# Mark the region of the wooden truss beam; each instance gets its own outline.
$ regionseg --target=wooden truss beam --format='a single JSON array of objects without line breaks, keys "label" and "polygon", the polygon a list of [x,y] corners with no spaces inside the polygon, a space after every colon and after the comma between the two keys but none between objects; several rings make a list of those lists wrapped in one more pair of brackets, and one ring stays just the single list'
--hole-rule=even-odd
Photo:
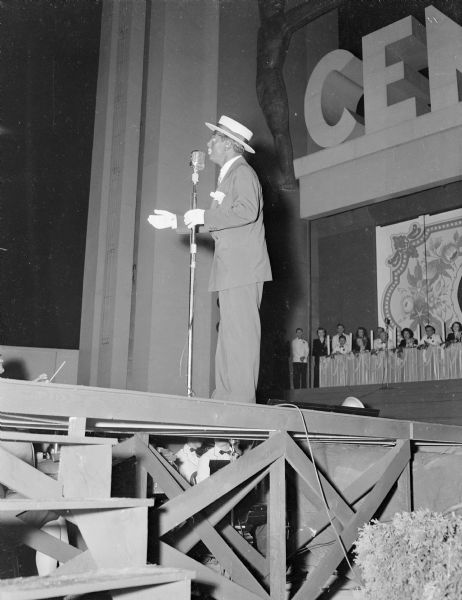
[{"label": "wooden truss beam", "polygon": [[[389,451],[393,458],[383,471],[379,480],[363,502],[354,516],[342,531],[340,535],[345,551],[349,551],[357,537],[358,529],[370,520],[383,502],[386,496],[410,460],[410,446],[409,441],[399,441],[394,449]],[[295,595],[293,600],[300,600],[308,598],[317,598],[341,561],[343,560],[344,554],[339,544],[335,544],[331,550],[327,553],[322,562]]]},{"label": "wooden truss beam", "polygon": [[[40,415],[55,419],[62,418],[67,426],[69,417],[84,417],[88,419],[88,427],[100,427],[107,430],[121,422],[125,422],[127,431],[137,431],[138,426],[153,424],[152,433],[156,432],[154,425],[194,427],[204,431],[208,428],[218,427],[265,432],[282,430],[303,433],[304,429],[298,412],[290,408],[236,403],[198,398],[191,398],[141,392],[56,384],[49,385],[13,380],[0,380],[0,413],[35,415],[40,405]],[[357,436],[364,439],[378,438],[383,439],[417,439],[453,443],[462,443],[462,428],[456,426],[418,423],[388,419],[303,410],[311,433],[344,436]]]},{"label": "wooden truss beam", "polygon": [[[239,581],[241,586],[260,598],[268,599],[266,591],[252,574],[233,550],[228,546],[223,538],[206,518],[199,514],[195,518],[195,529],[197,533],[197,541],[201,540],[209,549],[225,571],[230,574],[233,579]],[[189,492],[195,489],[191,488],[184,492],[184,488],[177,482],[161,459],[159,454],[153,449],[145,448],[144,464],[151,476],[159,482],[166,495],[170,498],[182,498]],[[167,559],[164,552],[169,556],[171,555],[168,544],[160,544],[160,563],[164,565]],[[182,522],[174,518],[172,528]],[[207,502],[202,502],[194,506],[205,506]],[[186,519],[192,516],[187,510]],[[159,511],[163,514],[164,504]],[[140,441],[137,446],[141,451]],[[168,531],[168,528],[164,528],[164,533]],[[181,506],[178,511],[182,512]],[[196,514],[196,510],[191,514]]]}]

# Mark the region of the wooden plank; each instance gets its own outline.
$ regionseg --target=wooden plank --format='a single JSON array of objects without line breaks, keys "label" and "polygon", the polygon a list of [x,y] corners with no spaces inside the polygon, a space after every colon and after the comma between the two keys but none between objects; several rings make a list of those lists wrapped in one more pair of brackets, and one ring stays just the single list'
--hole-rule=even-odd
[{"label": "wooden plank", "polygon": [[[41,415],[60,416],[80,416],[95,420],[108,429],[118,421],[160,424],[173,424],[190,426],[238,428],[265,431],[284,430],[303,433],[304,429],[298,413],[294,409],[251,404],[141,392],[56,384],[52,386],[41,386],[37,383],[3,379],[0,382],[0,411],[34,415],[39,405]],[[304,411],[313,433],[322,433],[408,439],[410,426],[405,421],[310,411]],[[462,441],[462,430],[451,431],[446,441]]]},{"label": "wooden plank", "polygon": [[398,490],[402,495],[404,499],[405,510],[408,512],[412,512],[413,508],[413,500],[412,479],[412,475],[410,463],[408,463],[401,474],[398,479]]},{"label": "wooden plank", "polygon": [[82,551],[66,543],[44,531],[36,528],[23,522],[20,518],[13,518],[11,522],[16,528],[18,537],[21,541],[25,545],[54,558],[61,562],[66,562],[78,556]]},{"label": "wooden plank", "polygon": [[419,441],[427,441],[444,443],[450,437],[454,442],[457,435],[462,429],[462,427],[457,425],[442,424],[436,423],[431,423],[411,422],[411,439]]},{"label": "wooden plank", "polygon": [[25,432],[21,431],[0,429],[0,440],[37,442],[50,443],[56,443],[64,445],[77,445],[81,444],[86,445],[99,445],[103,444],[112,445],[116,445],[118,442],[117,438],[109,437],[80,437],[73,437],[62,434],[41,434],[33,432]]},{"label": "wooden plank", "polygon": [[163,560],[163,564],[170,566],[176,565],[179,568],[194,570],[196,574],[194,581],[205,586],[207,590],[213,590],[213,596],[215,600],[259,600],[263,597],[269,598],[269,596],[264,596],[258,595],[242,586],[232,580],[222,576],[217,572],[209,568],[194,560],[188,556],[181,553],[164,542],[160,542]]},{"label": "wooden plank", "polygon": [[252,567],[252,570],[262,576],[266,572],[268,563],[267,559],[258,552],[250,543],[246,541],[244,537],[237,532],[235,528],[228,524],[222,529],[218,526],[218,531],[229,545],[240,557],[244,559],[246,563]]},{"label": "wooden plank", "polygon": [[[393,459],[381,475],[373,489],[364,500],[355,515],[350,521],[340,535],[344,548],[348,551],[356,539],[359,527],[371,519],[410,460],[410,444],[408,440],[403,440],[398,442],[396,446],[390,453],[394,455]],[[344,555],[338,543],[326,554],[321,562],[295,595],[293,600],[301,600],[307,598],[315,599],[322,593],[323,587],[330,578],[338,565],[343,559]]]},{"label": "wooden plank", "polygon": [[212,476],[186,491],[179,497],[173,498],[163,505],[159,525],[159,533],[162,535],[208,506],[240,484],[264,469],[275,460],[280,457],[284,450],[282,434],[278,433],[269,439],[241,457],[236,461],[221,469]]},{"label": "wooden plank", "polygon": [[61,484],[50,477],[42,473],[33,467],[14,456],[2,447],[0,447],[0,483],[13,490],[29,498],[60,498],[63,494],[63,488]]},{"label": "wooden plank", "polygon": [[17,513],[26,511],[45,510],[54,510],[58,511],[75,510],[92,511],[106,509],[116,509],[136,507],[146,507],[154,505],[154,500],[150,498],[92,498],[88,499],[84,498],[68,498],[60,497],[55,499],[15,498],[10,498],[0,499],[0,511],[7,511]]},{"label": "wooden plank", "polygon": [[0,600],[37,600],[71,594],[82,594],[117,589],[149,586],[178,581],[190,580],[194,576],[194,572],[184,570],[162,567],[155,565],[148,565],[143,567],[121,569],[111,568],[77,574],[65,575],[57,571],[53,574],[43,577],[36,576],[24,578],[6,579],[0,580]]},{"label": "wooden plank", "polygon": [[[146,469],[142,461],[142,457],[137,456],[136,465],[136,479],[135,483],[136,491],[136,495],[143,498],[147,496],[148,474]],[[137,434],[137,438],[141,441],[140,442],[147,446],[149,445],[149,434]]]},{"label": "wooden plank", "polygon": [[88,550],[83,550],[80,554],[61,565],[59,565],[55,573],[61,575],[81,573],[89,571],[97,571],[97,566],[93,558]]},{"label": "wooden plank", "polygon": [[112,449],[107,445],[99,446],[65,446],[61,448],[60,453],[59,473],[58,477],[63,486],[63,495],[67,497],[97,498],[110,497],[111,489]]},{"label": "wooden plank", "polygon": [[[208,521],[201,514],[197,514],[194,520],[194,527],[197,537],[197,541],[202,540],[218,561],[223,568],[248,589],[254,591],[260,598],[268,598],[268,596],[260,584],[250,572],[240,559]],[[176,497],[182,494],[183,490],[181,486],[170,474],[164,467],[163,460],[159,453],[155,449],[149,448],[146,454],[145,459],[148,471],[154,479],[160,480],[162,487],[168,497]],[[164,560],[161,553],[160,562],[164,565]],[[165,545],[160,544],[161,552]]]},{"label": "wooden plank", "polygon": [[271,600],[280,600],[285,597],[286,583],[286,502],[285,467],[285,457],[283,456],[273,463],[270,468],[270,482],[268,514],[268,557],[270,572],[270,594]]},{"label": "wooden plank", "polygon": [[136,451],[135,446],[136,445],[135,436],[131,436],[124,440],[113,446],[112,453],[113,459],[123,460],[128,459],[136,455]]},{"label": "wooden plank", "polygon": [[122,508],[114,510],[105,510],[92,512],[77,510],[72,511],[73,521],[77,526],[88,549],[99,568],[105,568],[116,567],[120,568],[141,566],[146,563],[147,553],[147,507],[137,507],[135,508]]},{"label": "wooden plank", "polygon": [[191,600],[191,580],[180,581],[165,583],[158,585],[141,588],[137,587],[126,590],[112,591],[111,594],[113,600],[165,600],[169,599],[180,600]]},{"label": "wooden plank", "polygon": [[85,437],[86,431],[86,417],[70,417],[68,423],[68,435],[81,438]]}]

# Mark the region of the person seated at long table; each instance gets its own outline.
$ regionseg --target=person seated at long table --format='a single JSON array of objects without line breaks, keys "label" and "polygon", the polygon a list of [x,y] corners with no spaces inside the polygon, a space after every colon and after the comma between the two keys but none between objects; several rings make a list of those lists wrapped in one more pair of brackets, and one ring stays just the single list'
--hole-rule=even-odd
[{"label": "person seated at long table", "polygon": [[376,339],[374,339],[373,350],[377,352],[383,350],[395,350],[395,345],[392,339],[389,339],[388,333],[382,329],[379,334],[379,337]]},{"label": "person seated at long table", "polygon": [[[367,330],[363,327],[358,327],[354,338],[353,351],[361,351],[362,346],[364,346],[366,350],[370,350],[371,346],[369,338],[367,335]],[[360,342],[360,343],[357,342],[361,339],[364,340],[364,344]]]},{"label": "person seated at long table", "polygon": [[362,337],[358,337],[355,339],[354,348],[354,353],[358,355],[363,354],[369,352],[368,343],[368,338],[363,336]]},{"label": "person seated at long table", "polygon": [[445,341],[447,346],[450,344],[462,342],[462,325],[460,322],[456,321],[451,326],[451,331],[447,336],[446,340]]},{"label": "person seated at long table", "polygon": [[343,355],[347,354],[351,351],[350,350],[347,344],[347,339],[345,335],[341,334],[338,337],[338,344],[333,351],[333,355]]},{"label": "person seated at long table", "polygon": [[437,346],[442,344],[442,340],[439,334],[437,334],[435,329],[432,325],[428,324],[425,327],[425,337],[422,338],[421,342],[421,346],[425,348],[429,346]]},{"label": "person seated at long table", "polygon": [[418,342],[414,337],[414,332],[409,328],[403,328],[401,332],[402,338],[403,338],[400,342],[398,346],[399,350],[402,350],[406,348],[414,348],[418,346]]},{"label": "person seated at long table", "polygon": [[340,345],[340,336],[344,336],[346,341],[345,344],[348,350],[348,352],[351,351],[350,340],[351,334],[346,334],[344,325],[341,323],[337,323],[337,332],[332,338],[332,353],[336,352]]}]

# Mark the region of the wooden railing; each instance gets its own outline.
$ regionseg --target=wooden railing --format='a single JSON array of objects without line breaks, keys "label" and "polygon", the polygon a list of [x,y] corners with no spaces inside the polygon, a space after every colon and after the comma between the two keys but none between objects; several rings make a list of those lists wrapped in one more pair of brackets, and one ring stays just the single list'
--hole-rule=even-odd
[{"label": "wooden railing", "polygon": [[[302,410],[291,407],[249,405],[120,390],[0,381],[0,425],[10,434],[27,427],[62,432],[64,445],[68,435],[74,443],[76,433],[100,437],[109,435],[118,442],[91,446],[118,459],[136,457],[139,496],[145,495],[148,474],[162,490],[166,500],[156,511],[149,531],[150,543],[156,550],[160,567],[195,572],[194,582],[215,598],[224,600],[293,599],[315,600],[340,574],[345,551],[350,553],[360,527],[375,515],[399,509],[412,509],[416,491],[415,484],[423,474],[414,468],[424,451],[436,452],[443,462],[440,471],[462,445],[462,427]],[[242,456],[197,485],[191,486],[156,449],[159,440],[173,436],[232,437],[251,442]],[[263,550],[245,539],[233,525],[232,513],[257,485],[267,489],[267,543]],[[103,557],[102,539],[116,549],[120,540],[120,520],[102,510],[102,504],[89,519],[86,505],[76,513],[88,539],[95,541],[88,553]],[[288,590],[287,567],[300,554],[314,558],[298,589]],[[203,564],[190,552],[201,541],[220,565],[218,571]],[[72,557],[61,555],[65,563],[58,571],[66,572],[83,559],[82,555]],[[50,499],[64,496],[53,483]],[[448,462],[452,478],[462,478]],[[71,465],[82,452],[72,450]],[[136,538],[144,526],[137,520]],[[73,482],[69,499],[74,498],[76,489]],[[312,456],[307,445],[307,432],[312,446]],[[288,528],[288,514],[294,526]],[[13,485],[8,476],[5,485]]]}]

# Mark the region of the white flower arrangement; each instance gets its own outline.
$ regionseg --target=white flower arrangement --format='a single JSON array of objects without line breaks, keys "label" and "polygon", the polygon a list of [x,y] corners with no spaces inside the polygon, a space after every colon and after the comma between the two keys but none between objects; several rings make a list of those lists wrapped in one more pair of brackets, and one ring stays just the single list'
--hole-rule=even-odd
[{"label": "white flower arrangement", "polygon": [[220,206],[225,197],[225,195],[223,192],[219,191],[213,191],[215,192],[211,192],[210,195]]},{"label": "white flower arrangement", "polygon": [[447,514],[436,513],[428,510],[420,510],[410,513],[396,513],[391,522],[383,523],[374,520],[361,529],[356,545],[356,561],[361,571],[364,583],[363,596],[366,600],[458,600],[462,597],[462,517],[453,513]]}]

